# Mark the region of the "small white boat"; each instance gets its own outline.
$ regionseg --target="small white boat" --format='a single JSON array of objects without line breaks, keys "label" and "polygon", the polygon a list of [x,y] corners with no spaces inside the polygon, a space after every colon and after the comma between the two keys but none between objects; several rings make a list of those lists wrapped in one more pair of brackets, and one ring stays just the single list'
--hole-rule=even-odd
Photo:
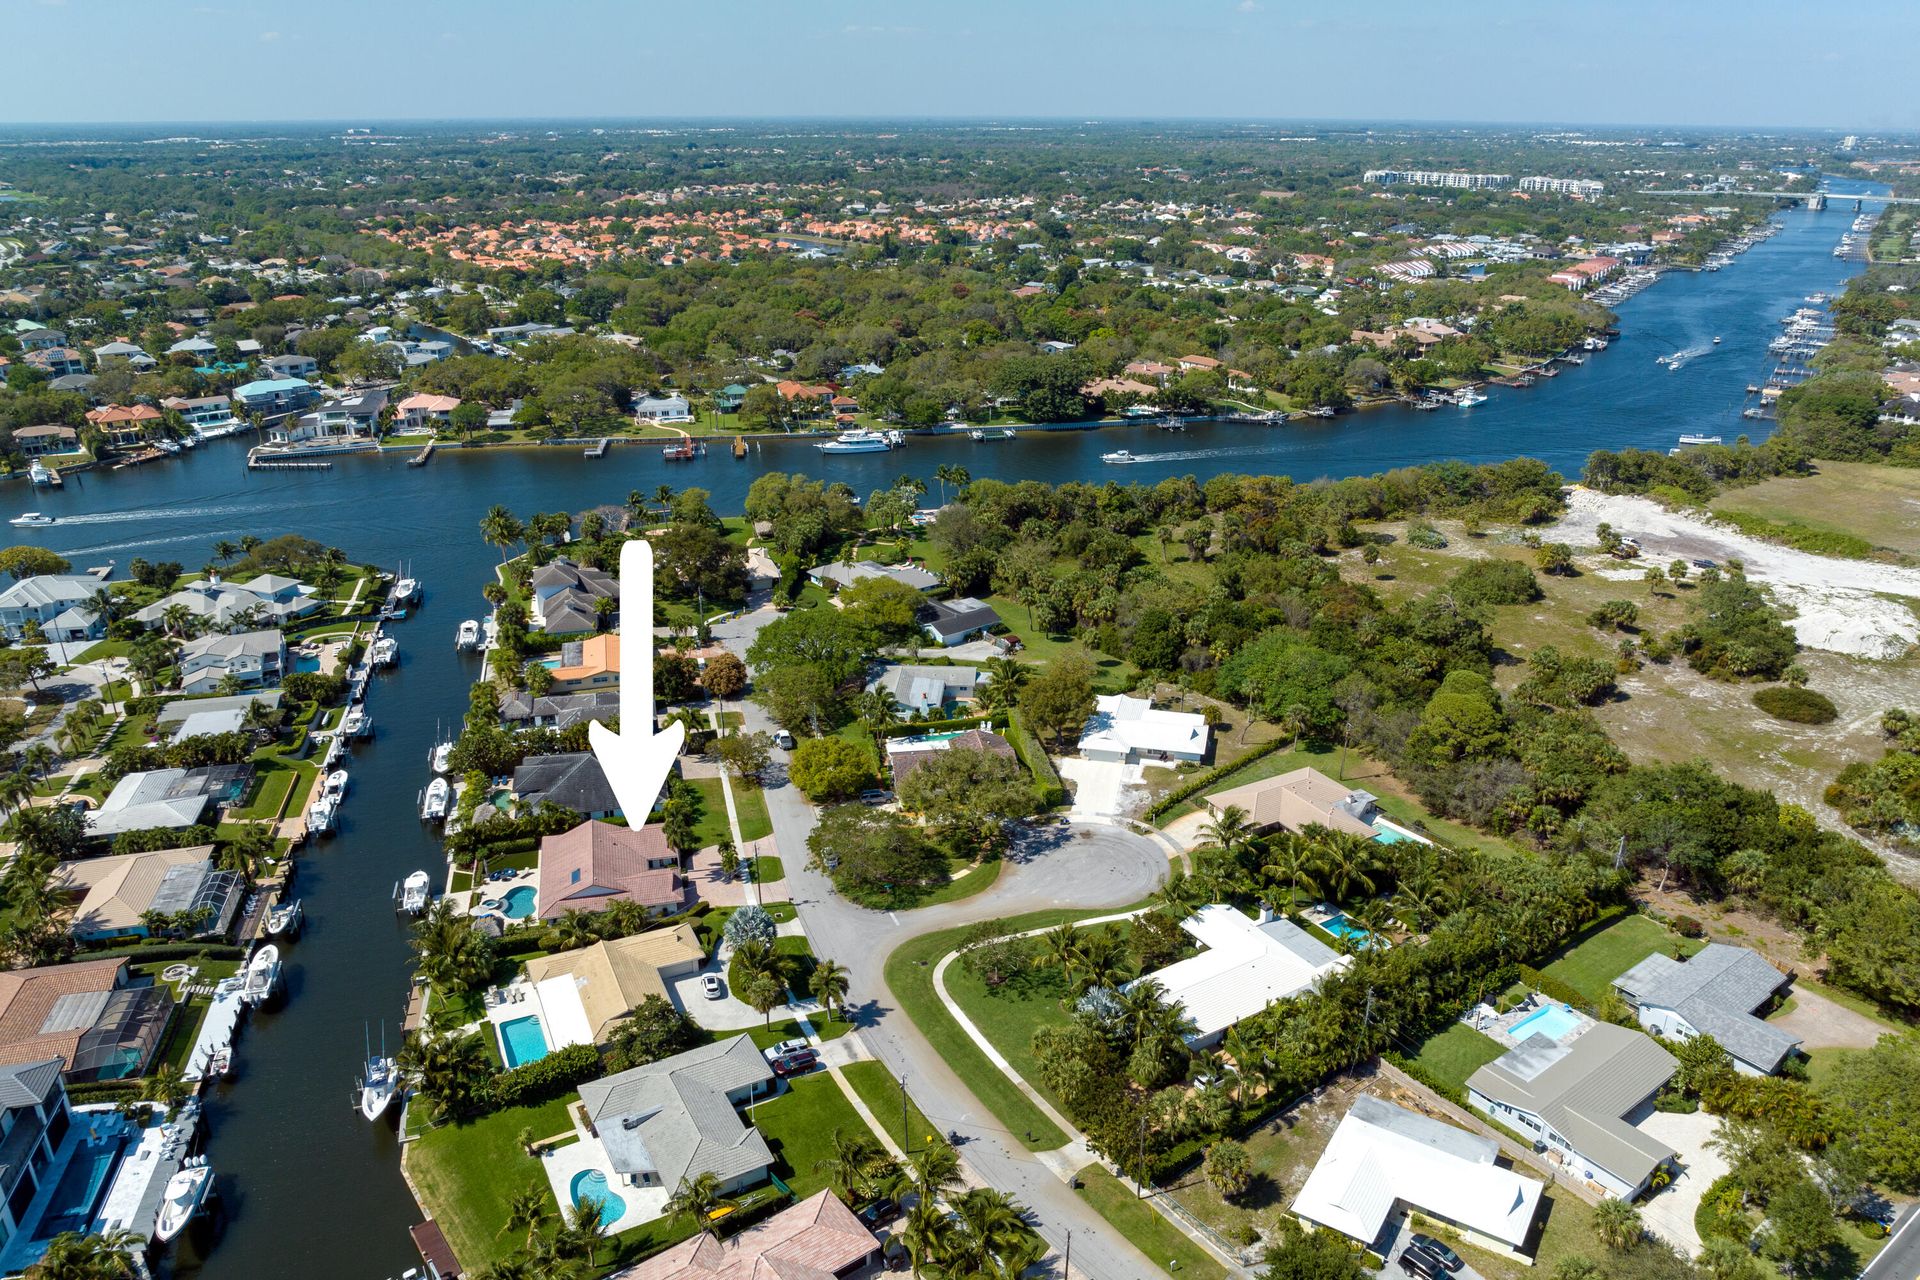
[{"label": "small white boat", "polygon": [[412,603],[418,598],[421,589],[419,581],[409,577],[403,577],[396,582],[392,591],[392,599],[398,603]]},{"label": "small white boat", "polygon": [[31,463],[29,470],[29,477],[32,484],[37,487],[45,487],[54,484],[58,478],[57,473],[45,466],[43,462],[37,459]]},{"label": "small white boat", "polygon": [[55,517],[35,511],[24,513],[11,519],[8,524],[18,527],[36,527],[49,526],[56,523]]},{"label": "small white boat", "polygon": [[267,933],[271,936],[277,938],[291,935],[298,929],[303,919],[303,908],[300,898],[274,908],[269,912]]},{"label": "small white boat", "polygon": [[1146,460],[1133,455],[1129,450],[1122,449],[1115,451],[1104,453],[1099,457],[1103,463],[1114,464],[1129,464]]},{"label": "small white boat", "polygon": [[462,622],[459,627],[456,638],[456,649],[462,651],[474,649],[478,646],[480,635],[480,625],[477,619],[469,619]]},{"label": "small white boat", "polygon": [[448,772],[451,751],[454,747],[454,743],[450,741],[438,744],[430,754],[430,766],[434,774],[442,775]]},{"label": "small white boat", "polygon": [[1016,434],[1012,428],[1002,428],[995,430],[974,429],[970,433],[970,438],[976,442],[984,442],[1014,439]]},{"label": "small white boat", "polygon": [[372,725],[371,718],[363,706],[356,705],[349,707],[343,718],[339,732],[341,736],[350,739],[368,736],[371,732]]},{"label": "small white boat", "polygon": [[242,998],[246,1004],[258,1005],[270,998],[278,984],[281,970],[280,954],[277,945],[269,944],[257,951],[245,970]]},{"label": "small white boat", "polygon": [[1461,407],[1466,408],[1486,402],[1489,397],[1469,387],[1459,389],[1455,396],[1455,403]]},{"label": "small white boat", "polygon": [[1678,437],[1678,443],[1683,446],[1719,445],[1723,443],[1721,435],[1684,434]]},{"label": "small white boat", "polygon": [[350,781],[348,770],[340,769],[334,771],[327,776],[325,782],[325,793],[337,801],[345,795]]},{"label": "small white boat", "polygon": [[815,445],[819,451],[829,454],[844,454],[887,451],[895,447],[894,436],[899,436],[898,432],[882,432],[863,429],[854,429],[842,433],[833,440]]},{"label": "small white boat", "polygon": [[1712,343],[1715,345],[1719,345],[1722,341],[1722,337],[1716,334],[1712,339]]},{"label": "small white boat", "polygon": [[223,1078],[231,1075],[233,1065],[232,1046],[221,1046],[212,1052],[206,1074],[210,1077],[218,1077]]},{"label": "small white boat", "polygon": [[323,795],[311,804],[306,816],[307,829],[313,833],[323,835],[332,833],[337,815],[337,803],[332,797]]},{"label": "small white boat", "polygon": [[371,1122],[378,1119],[387,1109],[398,1091],[399,1075],[396,1062],[392,1057],[369,1055],[362,1077],[358,1084],[355,1102],[363,1118]]},{"label": "small white boat", "polygon": [[213,1172],[203,1157],[189,1157],[188,1164],[172,1176],[167,1183],[154,1228],[154,1240],[163,1243],[171,1241],[183,1231],[190,1220],[200,1212],[212,1184]]},{"label": "small white boat", "polygon": [[426,870],[417,870],[406,877],[399,887],[399,910],[407,914],[416,916],[422,914],[426,909],[430,895],[430,880]]},{"label": "small white boat", "polygon": [[423,793],[421,814],[422,820],[433,821],[444,820],[447,815],[451,800],[451,787],[446,778],[435,776]]},{"label": "small white boat", "polygon": [[397,640],[390,636],[383,635],[376,639],[369,652],[369,661],[373,666],[383,668],[393,666],[397,660]]}]

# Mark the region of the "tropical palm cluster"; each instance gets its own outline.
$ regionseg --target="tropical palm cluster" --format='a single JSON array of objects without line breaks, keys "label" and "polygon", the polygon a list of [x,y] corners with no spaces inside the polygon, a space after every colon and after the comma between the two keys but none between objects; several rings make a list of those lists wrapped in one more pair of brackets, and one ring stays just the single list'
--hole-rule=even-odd
[{"label": "tropical palm cluster", "polygon": [[556,1212],[550,1190],[538,1179],[509,1197],[507,1216],[498,1234],[519,1237],[521,1242],[513,1253],[492,1263],[477,1273],[477,1280],[583,1280],[595,1274],[609,1243],[609,1232],[602,1216],[602,1201],[588,1195]]}]

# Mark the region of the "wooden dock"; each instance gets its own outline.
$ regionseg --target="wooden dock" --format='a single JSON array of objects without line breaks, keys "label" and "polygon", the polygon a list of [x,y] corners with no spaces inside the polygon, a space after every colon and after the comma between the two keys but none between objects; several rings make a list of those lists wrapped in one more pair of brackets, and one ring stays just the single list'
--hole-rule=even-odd
[{"label": "wooden dock", "polygon": [[612,442],[610,437],[602,437],[582,452],[586,458],[600,458],[606,455]]},{"label": "wooden dock", "polygon": [[423,467],[431,460],[437,441],[429,440],[420,452],[408,460],[407,467]]}]

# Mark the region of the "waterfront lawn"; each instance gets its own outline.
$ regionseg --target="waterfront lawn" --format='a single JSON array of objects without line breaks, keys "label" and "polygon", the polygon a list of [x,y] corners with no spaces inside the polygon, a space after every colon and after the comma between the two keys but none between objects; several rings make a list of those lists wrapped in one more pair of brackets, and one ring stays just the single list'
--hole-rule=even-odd
[{"label": "waterfront lawn", "polygon": [[909,1094],[905,1094],[905,1132],[893,1127],[901,1122],[903,1090],[884,1064],[873,1060],[862,1060],[842,1067],[842,1074],[867,1108],[901,1148],[909,1153],[925,1146],[941,1132],[921,1111]]},{"label": "waterfront lawn", "polygon": [[[210,996],[191,995],[176,1002],[154,1063],[156,1069],[163,1066],[184,1069],[197,1037],[200,1026],[210,1005]],[[195,962],[198,970],[192,985],[211,984],[232,976],[239,970],[240,961],[202,960]],[[175,961],[156,961],[129,966],[129,973],[145,976],[160,984],[159,973]]]},{"label": "waterfront lawn", "polygon": [[1465,1081],[1474,1071],[1501,1056],[1505,1051],[1502,1045],[1482,1033],[1462,1024],[1454,1023],[1441,1032],[1428,1038],[1420,1047],[1414,1061],[1431,1076],[1464,1092]]},{"label": "waterfront lawn", "polygon": [[1224,1280],[1227,1271],[1216,1259],[1137,1196],[1100,1164],[1090,1164],[1078,1173],[1078,1194],[1125,1238],[1163,1269],[1177,1269],[1176,1274],[1210,1280]]},{"label": "waterfront lawn", "polygon": [[511,1255],[521,1241],[501,1234],[509,1197],[531,1183],[547,1191],[548,1182],[539,1164],[520,1147],[517,1135],[529,1127],[540,1140],[571,1131],[567,1107],[578,1095],[570,1094],[537,1106],[505,1108],[469,1122],[432,1129],[407,1146],[406,1169],[427,1212],[438,1222],[462,1265],[471,1271]]},{"label": "waterfront lawn", "polygon": [[1631,913],[1564,950],[1542,969],[1545,973],[1566,983],[1582,993],[1590,1003],[1597,1002],[1608,990],[1612,981],[1643,959],[1657,952],[1670,954],[1677,942],[1690,954],[1705,944],[1685,941],[1648,916]]},{"label": "waterfront lawn", "polygon": [[263,755],[256,760],[256,772],[243,805],[229,810],[228,817],[238,820],[273,819],[281,816],[289,793],[302,776],[298,768],[271,755]]},{"label": "waterfront lawn", "polygon": [[790,1080],[785,1091],[751,1108],[751,1123],[761,1132],[775,1156],[774,1172],[792,1187],[797,1200],[803,1200],[827,1187],[826,1174],[815,1172],[815,1163],[832,1157],[834,1132],[850,1135],[871,1135],[871,1131],[829,1075],[823,1071]]}]

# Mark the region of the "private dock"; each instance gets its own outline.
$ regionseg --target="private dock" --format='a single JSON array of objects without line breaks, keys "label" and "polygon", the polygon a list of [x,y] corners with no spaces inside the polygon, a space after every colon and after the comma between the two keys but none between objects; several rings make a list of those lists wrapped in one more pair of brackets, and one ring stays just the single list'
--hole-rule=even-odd
[{"label": "private dock", "polygon": [[420,452],[408,460],[408,467],[423,467],[431,460],[437,441],[429,440]]},{"label": "private dock", "polygon": [[333,466],[333,462],[317,460],[276,460],[249,458],[247,465],[248,470],[330,470]]},{"label": "private dock", "polygon": [[704,455],[706,448],[705,444],[687,437],[666,445],[661,452],[664,460],[690,460]]},{"label": "private dock", "polygon": [[605,456],[611,445],[611,438],[603,437],[582,451],[586,458],[599,458]]},{"label": "private dock", "polygon": [[182,1079],[189,1083],[198,1083],[210,1078],[213,1057],[221,1048],[231,1052],[240,1019],[246,1007],[242,996],[243,980],[238,976],[220,980],[217,985],[182,1073]]}]

